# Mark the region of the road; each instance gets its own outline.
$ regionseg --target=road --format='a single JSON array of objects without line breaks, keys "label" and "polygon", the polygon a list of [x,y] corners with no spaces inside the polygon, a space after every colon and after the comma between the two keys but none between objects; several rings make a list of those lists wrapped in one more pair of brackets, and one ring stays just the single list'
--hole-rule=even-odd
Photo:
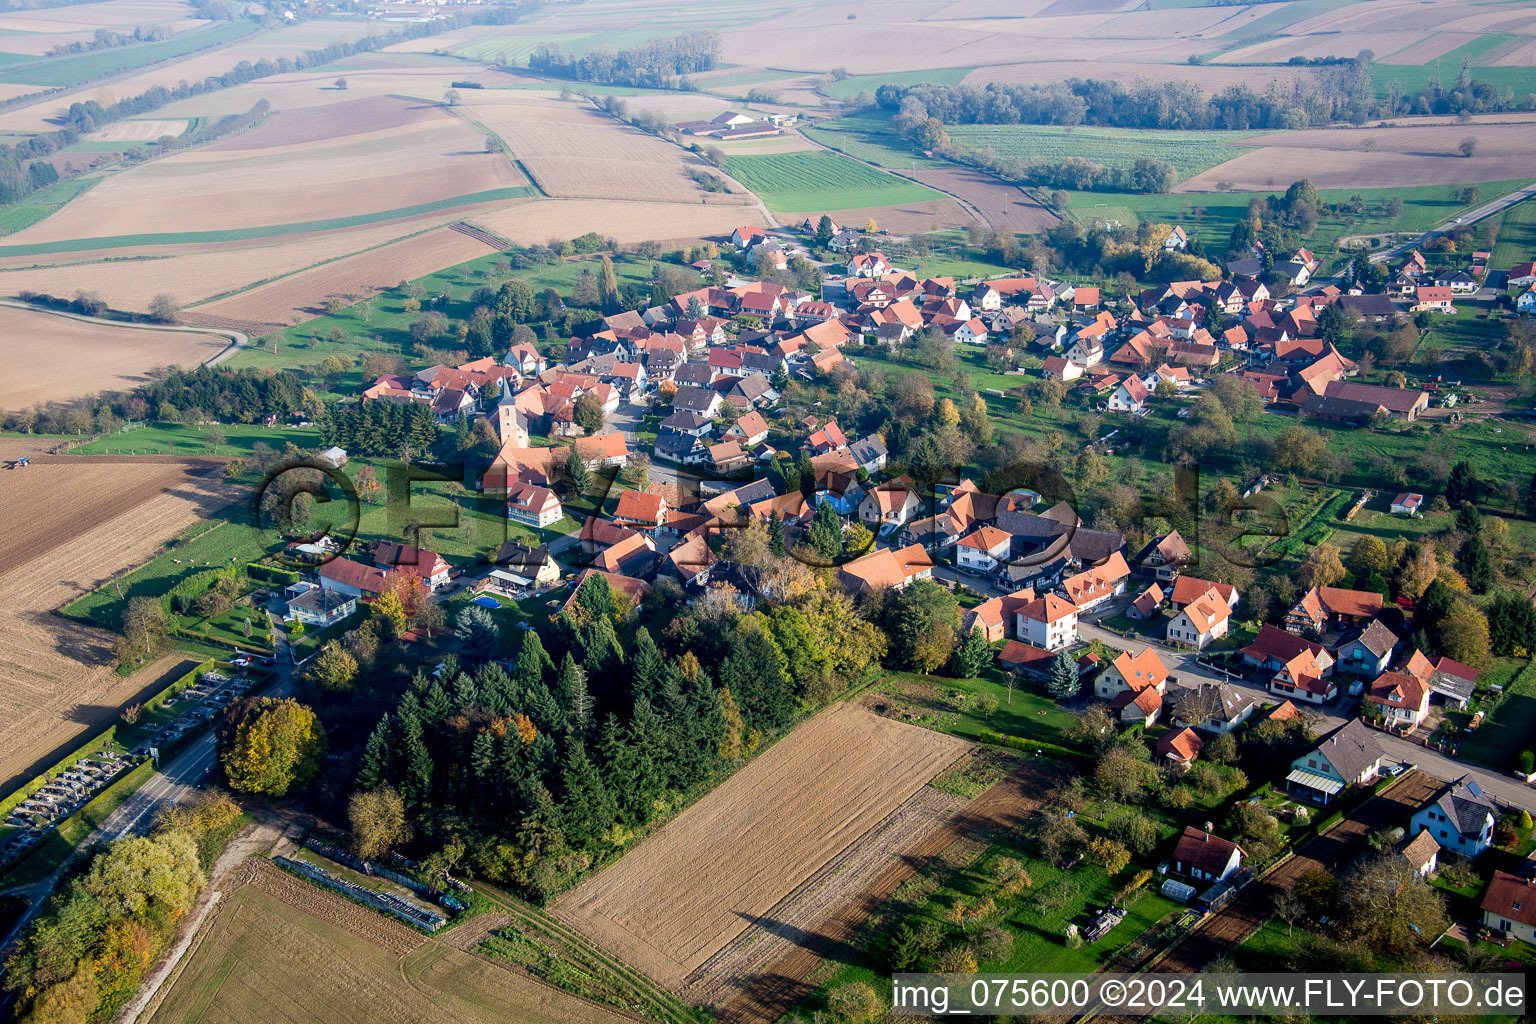
[{"label": "road", "polygon": [[[31,901],[30,906],[0,942],[0,957],[7,955],[11,946],[41,911],[58,882],[68,870],[75,857],[101,843],[108,843],[132,834],[145,834],[165,807],[190,801],[208,777],[217,759],[216,731],[210,728],[173,759],[162,767],[100,824],[50,876],[34,884],[7,890],[9,894],[22,895]],[[261,696],[286,697],[292,694],[292,673],[309,659],[293,665],[284,634],[278,631],[276,677],[272,684],[261,692]]]},{"label": "road", "polygon": [[17,300],[0,299],[0,305],[59,317],[89,324],[105,325],[122,329],[177,333],[192,333],[210,335],[225,339],[229,342],[228,346],[206,361],[206,365],[216,365],[251,343],[250,336],[244,332],[230,329],[187,325],[160,325],[124,322],[48,308]]},{"label": "road", "polygon": [[1368,260],[1373,264],[1394,258],[1426,243],[1435,236],[1446,232],[1462,224],[1471,224],[1501,211],[1519,202],[1536,196],[1536,182],[1477,207],[1426,232],[1416,238],[1370,255]]}]

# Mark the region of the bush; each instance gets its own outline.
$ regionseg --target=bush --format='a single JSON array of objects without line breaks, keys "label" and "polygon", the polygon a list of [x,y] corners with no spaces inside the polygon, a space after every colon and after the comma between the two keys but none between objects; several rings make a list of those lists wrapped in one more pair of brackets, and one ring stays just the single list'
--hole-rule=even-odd
[{"label": "bush", "polygon": [[273,566],[269,566],[256,563],[248,563],[246,567],[246,575],[252,579],[288,586],[300,582],[302,577],[299,572]]}]

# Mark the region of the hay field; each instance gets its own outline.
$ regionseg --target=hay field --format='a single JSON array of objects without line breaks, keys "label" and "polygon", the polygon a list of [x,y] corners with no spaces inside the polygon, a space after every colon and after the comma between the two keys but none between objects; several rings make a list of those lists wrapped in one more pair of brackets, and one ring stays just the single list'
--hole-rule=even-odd
[{"label": "hay field", "polygon": [[[7,725],[0,737],[0,791],[10,791],[88,735],[115,721],[122,706],[153,686],[164,668],[181,659],[173,655],[126,678],[113,671],[110,649],[113,635],[52,615],[53,610],[146,560],[200,516],[206,516],[231,497],[223,481],[188,474],[184,465],[142,463],[101,464],[44,460],[24,470],[9,470],[0,493],[0,522],[7,523],[0,555],[0,583],[8,597],[0,608],[0,713]],[[0,455],[7,462],[32,444],[3,440]]]},{"label": "hay field", "polygon": [[484,136],[445,108],[402,99],[374,98],[273,115],[256,128],[235,138],[117,173],[43,221],[7,237],[6,243],[19,245],[182,232],[207,232],[369,215],[482,191],[525,185],[525,181],[502,154],[484,153]]},{"label": "hay field", "polygon": [[679,989],[691,974],[816,871],[898,807],[968,747],[963,740],[884,719],[852,704],[839,704],[809,720],[614,865],[590,879],[555,904],[554,913],[665,986]]},{"label": "hay field", "polygon": [[[1509,123],[1417,124],[1409,122],[1383,128],[1323,128],[1256,136],[1235,144],[1258,147],[1187,180],[1176,191],[1214,191],[1218,182],[1231,182],[1239,189],[1260,189],[1306,176],[1321,188],[1390,187],[1499,181],[1529,176],[1536,147],[1536,123],[1520,118]],[[1468,136],[1477,140],[1474,156],[1461,157],[1458,144]]]},{"label": "hay field", "polygon": [[478,94],[465,97],[464,114],[501,138],[521,165],[546,195],[562,198],[621,198],[669,202],[698,201],[702,192],[684,171],[694,159],[677,147],[623,124],[585,104],[536,95]]},{"label": "hay field", "polygon": [[754,206],[729,206],[679,203],[631,202],[620,200],[581,200],[547,199],[519,203],[468,217],[467,222],[521,245],[544,243],[552,237],[573,237],[593,230],[625,244],[649,240],[680,242],[727,235],[738,225],[766,225],[762,211]]},{"label": "hay field", "polygon": [[471,1024],[516,1021],[520,1024],[620,1024],[634,1018],[600,1007],[427,937],[338,895],[282,872],[270,863],[253,859],[238,869],[245,883],[226,895],[202,927],[202,933],[146,1021],[150,1024],[248,1024],[255,1021],[280,1021],[286,1024],[332,1024],[370,1019],[430,1024]]},{"label": "hay field", "polygon": [[172,365],[195,366],[223,351],[229,344],[223,337],[187,331],[161,331],[78,321],[53,314],[0,306],[0,356],[8,370],[0,381],[0,410],[20,410],[42,402],[63,401],[105,390],[123,390],[148,381],[146,371]]},{"label": "hay field", "polygon": [[324,313],[324,301],[331,296],[368,295],[406,279],[413,279],[497,251],[483,242],[446,226],[370,250],[351,255],[196,308],[197,313],[283,326]]}]

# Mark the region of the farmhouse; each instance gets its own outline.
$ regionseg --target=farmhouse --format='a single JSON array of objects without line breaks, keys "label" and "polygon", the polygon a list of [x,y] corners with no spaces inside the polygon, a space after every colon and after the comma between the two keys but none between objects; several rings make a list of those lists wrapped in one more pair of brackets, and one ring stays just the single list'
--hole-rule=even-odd
[{"label": "farmhouse", "polygon": [[397,570],[419,577],[428,591],[435,591],[448,582],[451,567],[435,552],[389,541],[380,541],[374,546],[373,553],[374,565],[386,570]]},{"label": "farmhouse", "polygon": [[1382,607],[1382,598],[1379,593],[1330,587],[1317,587],[1307,592],[1287,613],[1284,623],[1287,629],[1316,633],[1327,627],[1351,624],[1362,624],[1378,616]]}]

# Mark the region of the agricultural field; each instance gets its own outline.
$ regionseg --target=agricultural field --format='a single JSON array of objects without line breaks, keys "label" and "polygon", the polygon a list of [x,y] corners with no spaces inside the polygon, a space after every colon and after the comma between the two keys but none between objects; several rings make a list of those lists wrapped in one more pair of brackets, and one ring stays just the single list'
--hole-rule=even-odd
[{"label": "agricultural field", "polygon": [[789,155],[733,156],[727,160],[727,170],[768,204],[774,212],[805,213],[829,209],[847,210],[919,202],[937,198],[929,189],[883,173],[847,157],[825,152],[812,156]]},{"label": "agricultural field", "polygon": [[1056,162],[1075,156],[1110,167],[1129,168],[1137,158],[1148,157],[1172,163],[1182,180],[1246,152],[1238,143],[1251,146],[1261,145],[1245,132],[1142,131],[1081,126],[1069,128],[1026,125],[955,125],[947,129],[954,144],[970,150],[991,149],[1000,155],[1028,161]]},{"label": "agricultural field", "polygon": [[390,1019],[445,1024],[515,1019],[528,1024],[610,1024],[631,1019],[507,969],[496,968],[469,954],[257,859],[236,870],[235,885],[204,923],[201,938],[146,1020],[161,1024],[281,1018],[296,1024],[351,1019],[361,1007]]},{"label": "agricultural field", "polygon": [[32,63],[0,67],[0,81],[49,88],[74,86],[99,78],[174,59],[196,51],[235,41],[257,30],[253,23],[224,22],[196,31],[181,33],[168,40],[105,49],[62,58],[45,59]]},{"label": "agricultural field", "polygon": [[123,239],[138,245],[161,236],[211,235],[209,241],[241,237],[240,230],[292,226],[290,233],[399,215],[399,210],[448,201],[458,203],[476,195],[525,185],[525,180],[502,154],[484,152],[484,137],[441,105],[369,98],[272,116],[242,135],[115,174],[49,218],[9,237],[6,251],[18,254],[50,246],[76,250],[95,247],[90,240]]},{"label": "agricultural field", "polygon": [[[1388,127],[1331,127],[1253,136],[1232,143],[1242,148],[1239,154],[1183,182],[1178,190],[1192,192],[1217,190],[1218,181],[1238,190],[1256,190],[1306,177],[1320,188],[1456,185],[1515,178],[1529,171],[1532,151],[1536,151],[1536,120],[1516,115],[1499,117],[1496,123],[1445,123],[1415,124],[1410,118]],[[1459,146],[1468,137],[1476,142],[1472,157],[1463,156]]]},{"label": "agricultural field", "polygon": [[229,347],[228,337],[184,329],[169,330],[82,321],[51,313],[0,306],[0,354],[9,369],[0,385],[0,410],[19,410],[41,403],[69,400],[100,391],[121,391],[146,382],[148,371],[169,366],[197,366]]},{"label": "agricultural field", "polygon": [[[229,499],[220,482],[189,471],[187,464],[133,462],[113,464],[43,460],[26,469],[10,469],[0,496],[0,519],[8,525],[0,555],[0,581],[9,596],[0,612],[0,709],[9,725],[0,748],[0,790],[9,790],[90,734],[115,720],[120,709],[159,677],[152,666],[128,677],[114,672],[110,653],[111,633],[50,615],[56,609],[149,558],[197,518],[211,513]],[[0,454],[7,465],[20,453],[37,454],[37,443],[9,439],[0,443]]]},{"label": "agricultural field", "polygon": [[872,826],[886,817],[965,751],[964,741],[882,719],[853,704],[842,704],[823,712],[798,728],[617,863],[594,876],[556,903],[554,913],[670,989],[678,990],[717,953]]},{"label": "agricultural field", "polygon": [[1498,268],[1508,268],[1518,263],[1528,262],[1536,257],[1536,201],[1526,200],[1501,213],[1498,237],[1490,259],[1490,266]]}]

